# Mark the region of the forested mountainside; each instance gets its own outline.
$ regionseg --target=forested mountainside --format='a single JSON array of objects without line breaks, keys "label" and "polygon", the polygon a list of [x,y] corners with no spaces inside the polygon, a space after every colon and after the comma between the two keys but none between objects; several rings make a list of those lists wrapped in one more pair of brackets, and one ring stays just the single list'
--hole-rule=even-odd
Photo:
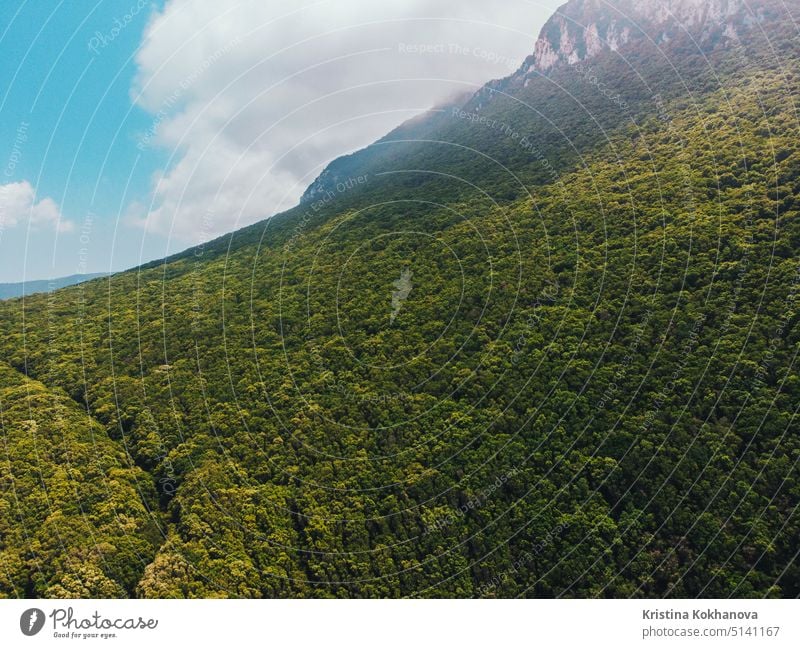
[{"label": "forested mountainside", "polygon": [[639,3],[634,22],[609,21],[605,3],[572,1],[546,26],[532,57],[515,76],[491,83],[461,106],[433,113],[328,169],[297,209],[149,267],[45,295],[0,304],[0,414],[4,440],[0,530],[0,593],[7,596],[257,597],[262,596],[530,597],[535,596],[727,597],[800,595],[797,541],[800,531],[798,326],[800,137],[796,99],[800,94],[796,3],[712,2],[698,15],[694,0]]},{"label": "forested mountainside", "polygon": [[3,448],[0,497],[0,538],[0,591],[7,596],[23,597],[35,595],[53,597],[121,597],[135,587],[145,566],[151,561],[161,541],[159,523],[152,513],[157,507],[156,488],[143,471],[131,465],[120,445],[109,439],[105,430],[65,394],[50,392],[42,385],[28,379],[0,362],[0,424],[3,430]]}]

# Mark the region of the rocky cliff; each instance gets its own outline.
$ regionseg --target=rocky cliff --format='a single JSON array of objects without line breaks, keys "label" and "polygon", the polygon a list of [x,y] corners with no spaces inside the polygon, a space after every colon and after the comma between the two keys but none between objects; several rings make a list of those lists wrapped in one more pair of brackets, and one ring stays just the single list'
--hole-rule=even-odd
[{"label": "rocky cliff", "polygon": [[545,25],[535,45],[533,54],[527,59],[519,73],[546,73],[559,64],[573,64],[589,59],[603,51],[619,51],[635,40],[647,39],[659,45],[677,38],[688,37],[700,46],[726,40],[737,40],[741,31],[764,20],[765,6],[754,8],[743,0],[610,0],[573,0],[559,9]]}]

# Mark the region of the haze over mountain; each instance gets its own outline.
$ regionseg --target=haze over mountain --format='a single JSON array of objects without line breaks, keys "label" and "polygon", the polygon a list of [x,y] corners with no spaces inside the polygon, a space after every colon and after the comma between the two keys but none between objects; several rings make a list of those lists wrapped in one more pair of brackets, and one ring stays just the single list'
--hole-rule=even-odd
[{"label": "haze over mountain", "polygon": [[106,275],[102,273],[94,273],[96,274],[75,275],[49,280],[38,280],[19,283],[0,283],[0,300],[10,299],[43,292],[49,292],[95,279]]},{"label": "haze over mountain", "polygon": [[0,489],[0,594],[11,596],[272,597],[799,597],[797,539],[800,535],[798,324],[800,147],[797,2],[571,0],[546,24],[521,70],[394,130],[372,146],[331,163],[292,210],[157,263],[54,293],[0,304],[0,417],[5,443]]}]

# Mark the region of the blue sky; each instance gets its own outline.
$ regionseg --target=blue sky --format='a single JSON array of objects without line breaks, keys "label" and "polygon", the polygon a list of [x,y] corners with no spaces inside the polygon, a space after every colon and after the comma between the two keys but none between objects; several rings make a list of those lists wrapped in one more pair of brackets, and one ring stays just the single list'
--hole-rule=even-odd
[{"label": "blue sky", "polygon": [[[78,3],[44,1],[16,3],[5,1],[0,16],[0,128],[2,184],[29,182],[39,200],[49,197],[59,206],[61,217],[72,225],[61,225],[61,232],[49,224],[5,223],[0,241],[0,281],[16,281],[72,274],[82,270],[93,272],[136,265],[143,237],[126,236],[114,238],[115,228],[124,209],[123,198],[126,187],[131,196],[147,193],[151,174],[163,163],[163,156],[156,148],[144,154],[136,148],[133,134],[148,127],[152,117],[131,103],[130,88],[136,69],[134,57],[147,21],[158,5],[149,3],[120,30],[115,20],[125,21],[132,5],[118,2]],[[105,47],[89,47],[98,32],[106,37]]]},{"label": "blue sky", "polygon": [[[304,0],[289,5],[275,0],[231,0],[222,4],[198,0],[106,0],[95,3],[46,0],[3,0],[0,10],[0,283],[43,279],[85,272],[119,271],[160,257],[288,209],[329,160],[369,144],[403,121],[458,93],[475,90],[488,79],[506,76],[532,51],[537,32],[558,1],[509,0],[498,6],[478,0]],[[406,45],[439,45],[425,55]]]}]

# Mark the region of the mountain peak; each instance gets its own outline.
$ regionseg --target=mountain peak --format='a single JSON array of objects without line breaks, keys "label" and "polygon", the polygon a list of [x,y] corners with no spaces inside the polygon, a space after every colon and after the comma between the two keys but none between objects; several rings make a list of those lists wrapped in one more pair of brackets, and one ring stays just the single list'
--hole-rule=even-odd
[{"label": "mountain peak", "polygon": [[545,73],[560,64],[574,64],[590,58],[604,51],[617,51],[635,40],[650,39],[657,43],[665,43],[684,34],[690,34],[699,44],[718,39],[736,40],[740,30],[763,19],[763,10],[753,13],[743,0],[572,0],[560,8],[546,23],[536,43],[533,55],[526,61],[522,71]]}]

